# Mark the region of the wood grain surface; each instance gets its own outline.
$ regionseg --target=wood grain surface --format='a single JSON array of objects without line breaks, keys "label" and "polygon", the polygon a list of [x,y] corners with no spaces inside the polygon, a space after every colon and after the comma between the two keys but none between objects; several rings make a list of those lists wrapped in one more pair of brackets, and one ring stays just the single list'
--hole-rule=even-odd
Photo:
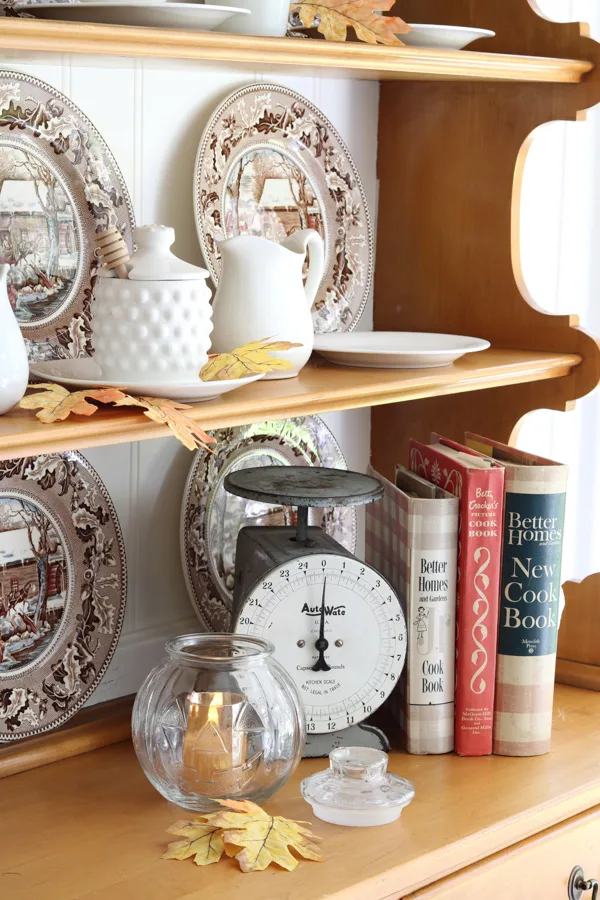
[{"label": "wood grain surface", "polygon": [[593,690],[600,691],[600,643],[598,639],[598,627],[600,604],[600,574],[594,574],[579,582],[571,581],[563,585],[566,603],[559,633],[556,680],[560,683],[573,685]]},{"label": "wood grain surface", "polygon": [[[544,298],[531,298],[524,280],[520,255],[520,208],[523,169],[534,131],[549,121],[582,119],[585,109],[600,101],[600,75],[598,67],[579,86],[427,82],[387,82],[381,87],[378,172],[380,180],[375,306],[375,330],[429,330],[485,336],[494,345],[580,353],[584,360],[572,378],[477,395],[415,400],[408,415],[399,408],[374,413],[372,435],[374,464],[386,475],[402,460],[410,435],[426,440],[432,430],[458,438],[468,429],[502,440],[515,440],[521,418],[532,410],[543,408],[565,410],[600,382],[600,343],[582,330],[575,315],[547,315],[542,309]],[[514,46],[524,53],[545,53],[551,49],[600,62],[600,45],[586,37],[581,26],[552,23],[537,15],[526,0],[423,0],[402,2],[402,15],[409,21],[433,21],[493,28],[498,34],[488,45],[499,51]]]},{"label": "wood grain surface", "polygon": [[512,900],[516,897],[538,897],[544,900],[567,900],[569,875],[577,865],[582,866],[586,879],[600,879],[600,808],[596,807],[591,813],[568,820],[565,824],[545,831],[538,835],[463,871],[459,874],[442,880],[432,887],[410,895],[406,900],[464,900],[468,897],[484,897],[488,900]]},{"label": "wood grain surface", "polygon": [[143,57],[191,59],[225,64],[229,67],[247,68],[254,64],[280,71],[322,74],[329,72],[337,77],[350,76],[373,80],[398,79],[448,79],[507,80],[576,83],[593,67],[583,56],[572,59],[532,58],[483,52],[468,52],[400,47],[374,46],[352,42],[334,43],[317,40],[261,37],[140,27],[4,18],[0,20],[0,47],[6,50],[45,51]]},{"label": "wood grain surface", "polygon": [[465,759],[454,756],[417,757],[394,752],[389,768],[413,781],[417,796],[396,824],[374,829],[354,829],[332,826],[316,820],[298,793],[301,778],[324,767],[323,760],[304,761],[290,783],[266,806],[273,812],[313,822],[314,830],[323,837],[324,863],[302,862],[294,873],[270,870],[262,874],[242,875],[231,860],[200,870],[191,862],[161,861],[160,857],[169,839],[164,830],[182,815],[180,810],[164,801],[143,777],[130,744],[124,743],[2,780],[3,810],[10,810],[10,827],[3,828],[0,849],[0,895],[15,900],[189,900],[230,900],[238,896],[248,900],[375,900],[399,898],[600,804],[600,771],[597,748],[600,737],[600,695],[560,685],[556,692],[553,753],[528,760],[494,757]]},{"label": "wood grain surface", "polygon": [[131,714],[134,697],[125,697],[118,700],[108,702],[84,709],[76,715],[63,727],[44,735],[12,743],[0,743],[0,779],[46,765],[129,739],[131,735]]},{"label": "wood grain surface", "polygon": [[[559,379],[569,375],[582,361],[577,353],[559,354],[491,349],[465,357],[452,366],[434,369],[361,369],[325,364],[317,357],[294,379],[258,382],[226,395],[222,399],[195,404],[189,415],[206,429],[226,427],[297,415],[312,414],[406,401],[422,397],[483,389],[498,385],[521,384],[542,379]],[[16,409],[0,418],[0,459],[168,436],[166,428],[147,419],[140,411],[132,412],[125,409],[101,410],[91,418],[72,416],[64,422],[43,425],[31,411]]]},{"label": "wood grain surface", "polygon": [[397,0],[394,10],[409,22],[432,23],[476,27],[490,29],[496,32],[496,38],[478,41],[470,46],[477,50],[483,49],[503,53],[507,52],[538,56],[553,56],[597,59],[597,45],[592,40],[581,40],[589,35],[589,28],[584,22],[558,23],[547,18],[542,11],[543,3],[535,0],[446,0]]}]

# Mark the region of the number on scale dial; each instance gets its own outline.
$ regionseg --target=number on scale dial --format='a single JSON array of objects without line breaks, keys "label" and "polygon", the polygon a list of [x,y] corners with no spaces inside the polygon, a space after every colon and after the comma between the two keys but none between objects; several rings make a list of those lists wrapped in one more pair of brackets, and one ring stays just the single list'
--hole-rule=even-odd
[{"label": "number on scale dial", "polygon": [[365,719],[381,705],[397,684],[404,665],[406,653],[406,624],[397,596],[386,580],[372,568],[356,559],[330,553],[301,556],[273,569],[258,582],[243,604],[235,630],[240,633],[266,638],[274,644],[276,658],[295,680],[304,703],[308,733],[324,733],[348,727]]}]

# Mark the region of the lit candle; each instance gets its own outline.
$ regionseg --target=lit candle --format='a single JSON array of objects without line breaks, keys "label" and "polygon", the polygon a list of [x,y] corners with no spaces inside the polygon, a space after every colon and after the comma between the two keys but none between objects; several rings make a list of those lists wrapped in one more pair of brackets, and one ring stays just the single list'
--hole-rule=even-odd
[{"label": "lit candle", "polygon": [[192,692],[187,699],[187,725],[183,743],[183,762],[186,782],[193,791],[209,796],[222,796],[235,791],[246,761],[246,732],[235,727],[240,705],[244,703],[244,697],[227,693],[202,693]]}]

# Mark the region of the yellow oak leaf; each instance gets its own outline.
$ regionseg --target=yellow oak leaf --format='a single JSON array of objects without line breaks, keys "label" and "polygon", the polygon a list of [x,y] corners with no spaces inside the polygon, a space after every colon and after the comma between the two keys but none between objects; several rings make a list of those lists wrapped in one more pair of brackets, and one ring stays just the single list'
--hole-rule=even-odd
[{"label": "yellow oak leaf", "polygon": [[90,416],[98,411],[98,407],[88,400],[115,406],[133,406],[142,408],[146,416],[157,423],[166,425],[177,438],[190,450],[202,448],[212,452],[208,445],[216,443],[216,439],[208,434],[196,423],[181,411],[194,408],[168,399],[145,397],[134,397],[117,389],[95,389],[73,392],[59,385],[51,383],[28,385],[38,393],[26,395],[18,405],[25,409],[40,409],[36,417],[46,424],[65,420],[72,414]]},{"label": "yellow oak leaf", "polygon": [[290,10],[297,13],[305,28],[312,28],[317,16],[319,20],[318,30],[329,41],[346,41],[348,27],[353,28],[358,39],[371,44],[402,45],[397,35],[412,30],[400,17],[378,15],[376,11],[388,11],[394,6],[395,0],[291,0]]},{"label": "yellow oak leaf", "polygon": [[92,416],[99,408],[87,400],[91,399],[103,403],[111,403],[125,396],[121,391],[113,389],[96,389],[71,392],[63,386],[51,383],[41,383],[33,385],[28,385],[28,389],[38,391],[38,393],[26,395],[19,403],[20,408],[33,410],[38,408],[37,418],[44,423],[49,424],[67,419],[71,413],[79,415]]},{"label": "yellow oak leaf", "polygon": [[199,425],[181,411],[194,408],[189,405],[166,399],[149,397],[133,397],[124,393],[122,397],[115,401],[114,406],[137,406],[144,409],[144,414],[156,423],[166,425],[182,444],[192,451],[201,447],[212,452],[208,445],[216,443],[216,439],[205,432]]},{"label": "yellow oak leaf", "polygon": [[168,829],[168,833],[184,837],[184,840],[171,843],[162,858],[167,859],[184,860],[193,856],[197,866],[207,866],[219,862],[224,852],[224,845],[221,828],[210,824],[199,818],[193,822],[179,821]]},{"label": "yellow oak leaf", "polygon": [[206,382],[217,380],[230,380],[275,371],[285,371],[293,368],[293,364],[288,360],[273,356],[272,352],[285,351],[303,345],[286,341],[273,341],[269,338],[264,338],[235,349],[229,353],[219,354],[211,357],[200,373],[201,379]]},{"label": "yellow oak leaf", "polygon": [[[271,816],[260,807],[250,801],[227,801],[219,801],[226,809],[206,817],[207,824],[223,828],[223,839],[227,855],[236,858],[243,872],[263,871],[273,862],[288,871],[295,869],[298,864],[297,856],[316,861],[322,861],[323,856],[316,843],[319,839],[303,826],[308,825],[278,816]],[[298,855],[293,856],[291,849]]]}]

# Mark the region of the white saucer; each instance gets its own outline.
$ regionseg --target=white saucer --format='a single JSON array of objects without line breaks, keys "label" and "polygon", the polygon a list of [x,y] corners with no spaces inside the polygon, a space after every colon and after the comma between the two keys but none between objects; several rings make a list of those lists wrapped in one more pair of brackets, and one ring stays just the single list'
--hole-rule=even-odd
[{"label": "white saucer", "polygon": [[147,396],[174,400],[180,402],[198,402],[211,400],[261,379],[263,374],[255,375],[239,379],[219,381],[203,382],[199,379],[192,382],[177,382],[169,384],[152,382],[144,383],[133,383],[106,381],[102,379],[102,369],[92,358],[81,358],[30,363],[30,374],[38,378],[55,382],[64,386],[78,389],[101,388],[117,388],[134,396]]},{"label": "white saucer", "polygon": [[490,30],[466,27],[430,24],[416,24],[410,23],[411,32],[399,35],[400,40],[408,46],[423,48],[446,49],[461,50],[477,39],[495,37],[495,32]]},{"label": "white saucer", "polygon": [[387,332],[351,332],[349,333],[328,333],[315,335],[314,349],[321,355],[333,363],[350,366],[372,368],[423,368],[447,366],[466,354],[486,350],[491,344],[485,340],[469,337],[431,333]]},{"label": "white saucer", "polygon": [[86,0],[78,3],[58,3],[28,4],[15,7],[41,18],[68,21],[97,23],[114,25],[147,26],[195,31],[209,31],[223,24],[232,17],[250,15],[250,10],[243,8],[183,2],[129,2],[105,0]]}]

